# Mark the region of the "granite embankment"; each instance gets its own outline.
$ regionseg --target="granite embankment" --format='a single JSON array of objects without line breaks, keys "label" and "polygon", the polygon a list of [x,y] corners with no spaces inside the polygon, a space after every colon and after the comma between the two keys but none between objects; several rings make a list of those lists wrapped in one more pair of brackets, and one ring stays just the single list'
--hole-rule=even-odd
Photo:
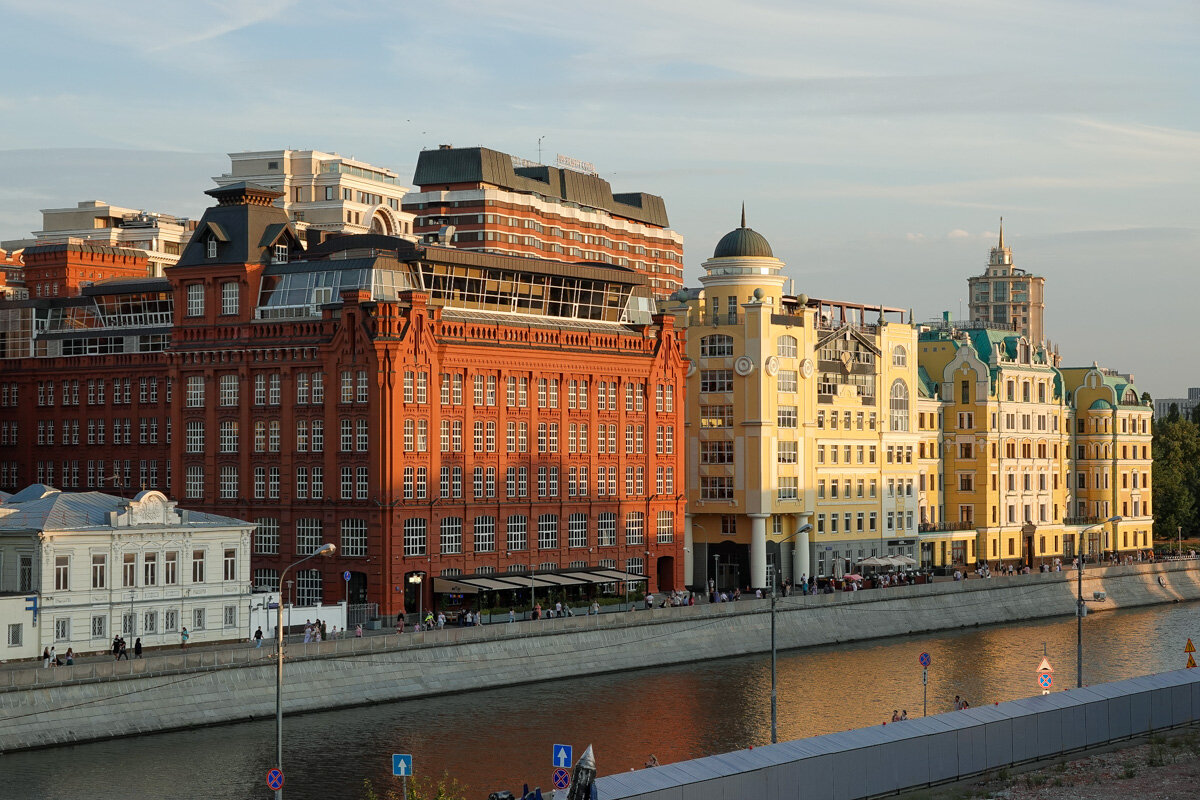
[{"label": "granite embankment", "polygon": [[[765,600],[519,623],[288,646],[284,704],[288,714],[349,706],[753,653],[769,649],[769,601]],[[165,654],[131,662],[91,662],[68,668],[9,667],[0,671],[0,752],[267,717],[275,711],[275,671],[270,650],[248,648]],[[1074,614],[1076,590],[1075,573],[1064,572],[779,599],[776,633],[782,649]],[[1084,597],[1103,590],[1108,600],[1091,606],[1096,611],[1200,599],[1200,561],[1182,561],[1094,569],[1084,573]]]}]

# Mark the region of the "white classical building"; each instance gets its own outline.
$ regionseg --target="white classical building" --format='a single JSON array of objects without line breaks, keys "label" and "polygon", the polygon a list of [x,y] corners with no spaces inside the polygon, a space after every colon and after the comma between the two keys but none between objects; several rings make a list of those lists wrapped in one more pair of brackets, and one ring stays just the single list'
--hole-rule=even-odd
[{"label": "white classical building", "polygon": [[82,653],[105,650],[118,632],[131,648],[139,636],[145,647],[180,645],[182,628],[188,628],[190,643],[247,638],[251,600],[250,553],[252,522],[181,509],[159,491],[143,491],[131,500],[97,492],[67,493],[43,484],[33,484],[0,502],[0,597],[17,597],[26,606],[36,597],[37,614],[23,610],[13,619],[13,603],[0,604],[5,613],[7,651],[0,659],[25,657],[53,644],[61,654],[69,648]]}]

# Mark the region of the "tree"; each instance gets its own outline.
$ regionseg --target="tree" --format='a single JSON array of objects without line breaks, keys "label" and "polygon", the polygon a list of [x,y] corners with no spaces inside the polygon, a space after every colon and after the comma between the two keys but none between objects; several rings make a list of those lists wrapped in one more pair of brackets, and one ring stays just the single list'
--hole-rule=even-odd
[{"label": "tree", "polygon": [[[434,778],[415,776],[408,779],[408,800],[467,800],[468,788],[453,778],[447,773],[443,773],[440,777]],[[377,793],[369,779],[363,779],[363,800],[402,800],[399,789],[388,789],[385,794]]]},{"label": "tree", "polygon": [[1173,420],[1171,416],[1155,425],[1152,448],[1153,462],[1153,508],[1155,520],[1155,532],[1159,538],[1172,538],[1180,527],[1192,533],[1200,528],[1197,501],[1200,497],[1200,426],[1191,420],[1180,418],[1176,410]]}]

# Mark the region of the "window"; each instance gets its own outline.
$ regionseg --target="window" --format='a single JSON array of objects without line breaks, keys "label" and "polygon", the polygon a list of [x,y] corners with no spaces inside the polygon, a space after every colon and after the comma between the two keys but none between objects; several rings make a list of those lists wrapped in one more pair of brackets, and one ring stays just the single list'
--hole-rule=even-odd
[{"label": "window", "polygon": [[186,315],[189,317],[199,317],[204,315],[205,307],[205,297],[203,284],[193,283],[186,286]]},{"label": "window", "polygon": [[582,548],[588,546],[587,535],[587,514],[577,513],[569,515],[568,524],[568,546],[572,548]]},{"label": "window", "polygon": [[777,346],[777,353],[778,357],[793,358],[797,357],[797,341],[795,337],[789,336],[782,336],[778,339]]},{"label": "window", "polygon": [[669,510],[660,510],[657,515],[656,528],[656,539],[657,543],[662,544],[673,542],[674,525],[674,519],[673,512]]},{"label": "window", "polygon": [[298,555],[310,555],[316,552],[322,543],[323,533],[323,520],[315,518],[302,518],[295,521],[296,545],[296,551]]},{"label": "window", "polygon": [[322,576],[318,569],[309,569],[298,572],[297,577],[296,592],[297,604],[301,606],[319,606],[323,600]]},{"label": "window", "polygon": [[778,450],[777,461],[782,464],[793,464],[798,463],[798,443],[794,441],[777,441]]},{"label": "window", "polygon": [[254,552],[258,554],[279,554],[279,520],[275,518],[257,518],[255,521],[256,527],[253,540]]},{"label": "window", "polygon": [[907,364],[907,352],[903,346],[898,345],[893,348],[892,355],[892,363],[894,367],[905,367]]},{"label": "window", "polygon": [[701,370],[700,393],[733,392],[733,374],[732,370],[720,369],[722,370]]},{"label": "window", "polygon": [[420,556],[425,555],[426,549],[427,520],[423,518],[409,518],[404,520],[404,556]]},{"label": "window", "polygon": [[700,357],[733,357],[733,338],[726,335],[711,335],[701,338],[700,343]]},{"label": "window", "polygon": [[645,538],[644,532],[645,522],[645,516],[643,512],[637,511],[632,511],[626,513],[625,524],[625,541],[626,545],[643,545]]},{"label": "window", "polygon": [[793,370],[780,370],[777,375],[777,391],[783,393],[795,393],[797,390],[797,373]]},{"label": "window", "polygon": [[733,500],[733,477],[701,476],[701,500]]},{"label": "window", "polygon": [[891,387],[889,405],[892,431],[909,431],[908,415],[909,407],[909,397],[907,385],[903,380],[897,379]]},{"label": "window", "polygon": [[701,441],[700,446],[700,464],[733,464],[734,450],[734,441]]},{"label": "window", "polygon": [[542,550],[558,548],[558,517],[554,514],[543,514],[538,516],[538,549]]},{"label": "window", "polygon": [[474,551],[478,553],[491,552],[495,551],[496,518],[491,516],[478,516],[474,518],[473,529]]},{"label": "window", "polygon": [[179,555],[178,551],[171,551],[164,554],[163,584],[168,585],[176,585],[178,582],[178,567]]},{"label": "window", "polygon": [[92,557],[92,588],[97,589],[102,589],[106,587],[107,564],[107,556],[103,554],[94,554]]},{"label": "window", "polygon": [[218,242],[215,236],[210,235],[206,242],[206,257],[209,259],[215,259],[217,256],[217,252]]},{"label": "window", "polygon": [[200,408],[204,406],[205,389],[203,376],[191,376],[187,378],[186,401],[186,406],[190,408]]},{"label": "window", "polygon": [[157,553],[152,553],[148,552],[143,554],[143,586],[153,586],[157,585]]},{"label": "window", "polygon": [[778,479],[779,483],[778,485],[777,496],[779,500],[794,500],[798,498],[798,477],[790,477],[780,476]]},{"label": "window", "polygon": [[205,550],[194,550],[192,558],[193,573],[192,578],[192,583],[203,583],[205,580]]},{"label": "window", "polygon": [[445,554],[462,554],[463,520],[458,517],[448,517],[442,519],[440,523],[440,553]]},{"label": "window", "polygon": [[777,423],[779,428],[796,428],[798,419],[796,406],[779,406],[777,413]]},{"label": "window", "polygon": [[616,513],[606,512],[599,515],[597,523],[597,542],[599,546],[616,546]]},{"label": "window", "polygon": [[522,515],[510,515],[506,521],[506,540],[507,550],[512,551],[519,551],[527,549],[527,532],[528,522],[526,517]]},{"label": "window", "polygon": [[231,281],[221,283],[222,311],[222,315],[237,315],[239,312],[239,287],[237,283]]},{"label": "window", "polygon": [[700,428],[732,428],[733,405],[703,405],[699,408],[701,413]]}]

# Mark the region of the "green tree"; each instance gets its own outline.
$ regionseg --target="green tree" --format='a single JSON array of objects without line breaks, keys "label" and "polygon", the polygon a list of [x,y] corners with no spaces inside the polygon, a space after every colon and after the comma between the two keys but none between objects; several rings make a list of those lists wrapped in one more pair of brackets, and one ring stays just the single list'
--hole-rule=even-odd
[{"label": "green tree", "polygon": [[[436,778],[420,776],[415,776],[408,779],[408,800],[467,800],[468,788],[445,772],[440,776]],[[378,793],[369,779],[363,779],[363,800],[401,800],[400,788],[389,789],[383,794]]]},{"label": "green tree", "polygon": [[1192,534],[1200,528],[1197,501],[1200,496],[1200,426],[1190,420],[1182,418],[1177,414],[1155,424],[1152,447],[1153,465],[1153,511],[1155,519],[1155,533],[1158,538],[1172,538],[1179,527]]}]

